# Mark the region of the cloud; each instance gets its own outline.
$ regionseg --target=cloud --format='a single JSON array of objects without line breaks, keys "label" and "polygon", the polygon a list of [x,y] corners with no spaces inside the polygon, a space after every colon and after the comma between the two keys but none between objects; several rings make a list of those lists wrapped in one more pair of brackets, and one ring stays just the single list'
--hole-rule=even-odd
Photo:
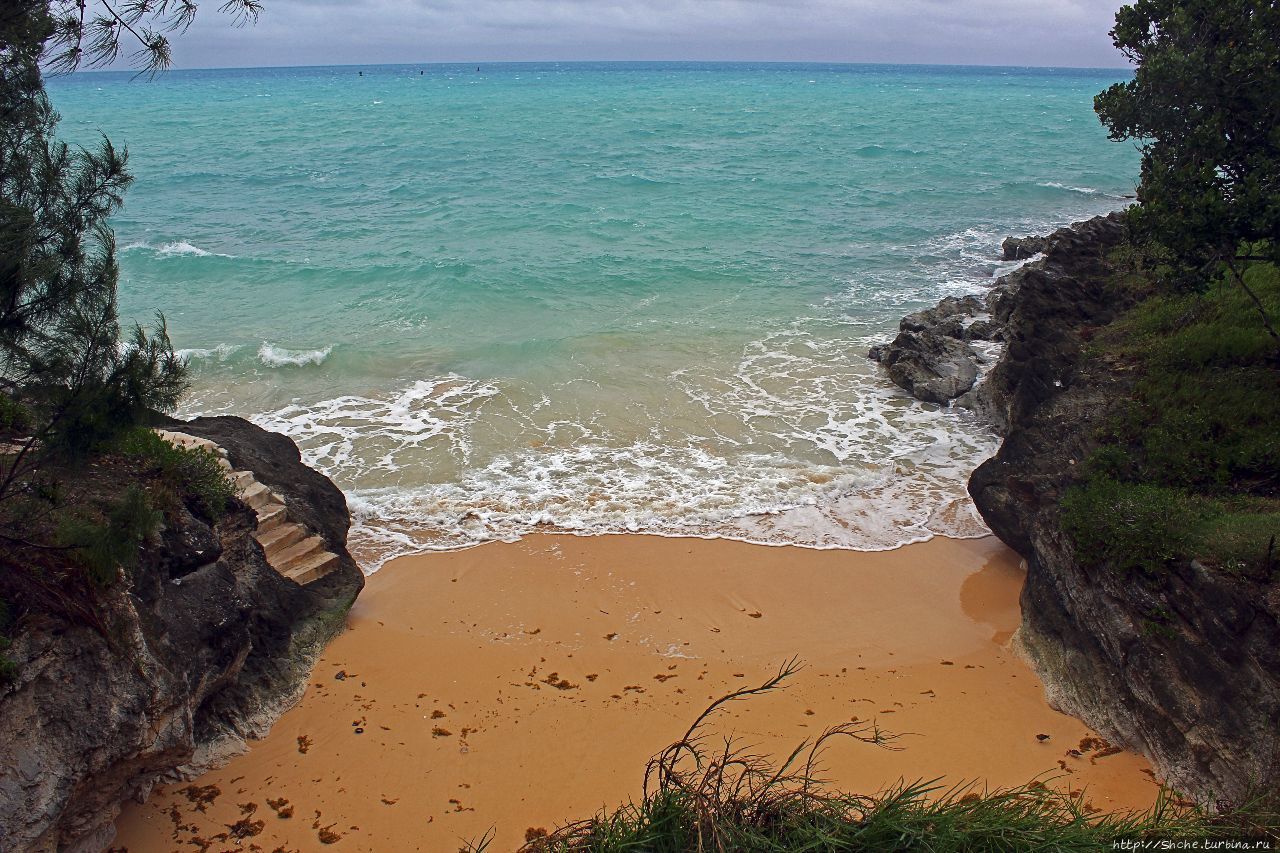
[{"label": "cloud", "polygon": [[705,59],[709,60],[814,61],[1091,66],[1117,67],[1124,63],[1108,37],[1116,6],[1112,0],[713,0],[268,0],[262,17],[255,27],[236,29],[208,1],[191,31],[173,41],[178,67],[460,61]]}]

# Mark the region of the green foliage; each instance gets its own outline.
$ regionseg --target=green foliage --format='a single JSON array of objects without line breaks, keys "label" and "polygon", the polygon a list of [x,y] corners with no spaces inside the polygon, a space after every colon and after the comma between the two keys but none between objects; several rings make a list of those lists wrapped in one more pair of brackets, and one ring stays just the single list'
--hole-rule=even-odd
[{"label": "green foliage", "polygon": [[[152,515],[140,489],[119,484],[125,500],[105,514],[93,505],[63,506],[50,496],[79,494],[75,487],[61,488],[60,481],[80,481],[85,469],[76,464],[156,411],[172,411],[186,385],[185,365],[175,357],[161,317],[153,333],[136,328],[122,338],[116,303],[118,269],[109,217],[118,210],[130,181],[125,154],[105,139],[93,149],[71,148],[53,136],[58,119],[44,90],[40,61],[59,24],[44,0],[14,0],[0,17],[0,386],[3,390],[0,427],[30,434],[23,453],[0,457],[0,563],[32,577],[13,585],[31,592],[43,582],[35,577],[66,547],[89,577],[102,584],[136,557],[138,539]],[[75,597],[67,591],[37,593],[46,605]]]},{"label": "green foliage", "polygon": [[[47,5],[54,24],[47,46],[49,64],[59,71],[72,71],[82,66],[103,67],[115,63],[130,44],[134,50],[129,56],[146,71],[154,72],[168,67],[171,61],[170,46],[165,33],[185,31],[195,19],[198,9],[197,0],[123,0],[90,8],[87,16],[84,0],[40,0],[40,5]],[[219,7],[220,12],[231,15],[237,26],[255,21],[263,8],[260,0],[224,0]]]},{"label": "green foliage", "polygon": [[19,435],[25,433],[31,427],[31,416],[29,410],[7,394],[0,392],[0,435]]},{"label": "green foliage", "polygon": [[1135,571],[1153,574],[1187,553],[1193,541],[1191,531],[1199,521],[1195,507],[1183,492],[1149,484],[1121,482],[1104,476],[1095,478],[1068,491],[1061,504],[1063,527],[1076,544],[1078,558],[1090,565],[1104,565],[1120,571]]},{"label": "green foliage", "polygon": [[[1194,557],[1225,571],[1264,577],[1272,573],[1275,557],[1267,558],[1271,537],[1280,533],[1280,380],[1268,334],[1255,320],[1251,296],[1220,276],[1201,293],[1168,293],[1150,288],[1150,257],[1130,247],[1112,256],[1118,285],[1147,297],[1095,338],[1092,355],[1120,361],[1135,379],[1132,399],[1121,407],[1100,436],[1103,443],[1086,464],[1082,482],[1068,491],[1062,503],[1064,527],[1072,536],[1082,559],[1094,565],[1153,573],[1172,560]],[[1250,288],[1268,310],[1280,312],[1280,273],[1274,265],[1257,263],[1244,272]]]},{"label": "green foliage", "polygon": [[56,26],[45,3],[25,1],[0,21],[0,224],[0,386],[16,390],[30,413],[40,452],[28,456],[25,464],[37,466],[47,454],[81,456],[140,420],[148,409],[172,411],[185,385],[185,367],[174,355],[161,318],[153,335],[137,328],[122,341],[116,306],[117,267],[114,238],[106,220],[119,208],[131,178],[126,169],[126,155],[104,139],[95,150],[72,148],[53,137],[58,117],[49,104],[37,63]]},{"label": "green foliage", "polygon": [[[95,586],[108,583],[137,559],[138,545],[159,522],[132,470],[113,466],[123,481],[103,483],[102,452],[157,412],[172,412],[186,386],[186,366],[174,355],[162,315],[152,330],[121,330],[117,309],[118,269],[114,236],[109,224],[131,182],[125,152],[106,139],[88,148],[67,146],[55,137],[58,120],[44,89],[43,68],[65,71],[112,64],[125,53],[145,70],[167,66],[170,49],[164,33],[184,30],[196,16],[196,0],[129,0],[88,4],[78,0],[6,0],[0,15],[0,437],[27,439],[21,453],[0,455],[0,590],[27,611],[51,612],[107,631],[97,609]],[[200,454],[160,459],[161,478],[210,519],[224,512],[229,488],[219,470]],[[259,0],[228,0],[219,8],[243,22],[257,17]],[[100,499],[107,490],[124,498],[104,511]]]},{"label": "green foliage", "polygon": [[[1095,98],[1095,109],[1114,140],[1142,140],[1142,171],[1136,207],[1130,221],[1135,233],[1163,247],[1166,278],[1184,289],[1201,290],[1221,265],[1244,253],[1280,262],[1280,103],[1280,7],[1272,0],[1139,0],[1119,10],[1111,37],[1118,48],[1137,66],[1132,80],[1112,86]],[[1242,246],[1252,241],[1270,241],[1258,247]]]},{"label": "green foliage", "polygon": [[203,448],[184,448],[168,442],[150,429],[137,428],[124,435],[117,446],[121,453],[141,464],[145,470],[159,476],[162,482],[177,494],[189,499],[194,503],[193,509],[207,520],[215,522],[222,518],[229,502],[235,496],[235,488],[228,471],[219,465],[217,455]]},{"label": "green foliage", "polygon": [[[1025,851],[1096,851],[1110,848],[1113,841],[1123,838],[1195,839],[1218,835],[1203,817],[1165,802],[1146,815],[1092,815],[1083,799],[1056,793],[1038,784],[980,794],[965,787],[949,788],[928,781],[901,785],[874,798],[833,792],[820,788],[810,789],[808,805],[795,802],[777,811],[753,813],[748,809],[729,808],[715,818],[713,833],[698,833],[701,815],[695,796],[664,792],[610,813],[602,813],[570,835],[562,831],[527,843],[522,853],[619,853],[630,850],[651,853],[689,853],[703,849],[769,853],[796,851],[863,851],[870,853],[923,850],[1021,853]],[[707,843],[709,836],[722,846]]]},{"label": "green foliage", "polygon": [[59,525],[57,537],[60,546],[69,549],[73,560],[84,569],[87,578],[97,587],[107,587],[115,582],[120,569],[128,570],[136,567],[141,546],[145,540],[155,533],[162,521],[162,514],[151,507],[145,491],[135,485],[129,485],[119,502],[109,508],[101,521],[74,514],[63,517]]},{"label": "green foliage", "polygon": [[1209,514],[1196,529],[1197,551],[1208,562],[1230,573],[1259,576],[1263,580],[1274,578],[1280,569],[1280,501],[1238,501],[1225,503],[1216,513]]}]

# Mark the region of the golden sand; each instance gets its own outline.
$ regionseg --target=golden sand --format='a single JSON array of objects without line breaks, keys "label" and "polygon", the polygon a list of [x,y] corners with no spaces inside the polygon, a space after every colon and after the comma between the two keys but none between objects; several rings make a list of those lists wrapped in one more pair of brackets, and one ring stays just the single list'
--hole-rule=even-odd
[{"label": "golden sand", "polygon": [[833,724],[858,718],[902,735],[899,752],[842,740],[825,753],[826,774],[837,787],[871,794],[903,779],[978,780],[994,788],[1041,779],[1085,795],[1099,809],[1147,808],[1158,792],[1145,762],[1131,753],[1069,755],[1093,731],[1046,706],[1040,682],[1009,648],[1023,576],[1015,555],[994,539],[939,540],[882,553],[771,548],[725,541],[650,537],[537,535],[515,543],[398,559],[373,576],[349,618],[349,629],[323,654],[302,702],[245,755],[193,782],[157,789],[146,805],[129,805],[118,822],[117,850],[144,851],[211,849],[410,851],[449,851],[494,829],[494,851],[518,847],[530,827],[549,827],[639,797],[645,761],[683,732],[713,698],[765,679],[795,655],[807,665],[781,691],[734,705],[712,719],[711,731],[742,738],[759,752],[782,753]]}]

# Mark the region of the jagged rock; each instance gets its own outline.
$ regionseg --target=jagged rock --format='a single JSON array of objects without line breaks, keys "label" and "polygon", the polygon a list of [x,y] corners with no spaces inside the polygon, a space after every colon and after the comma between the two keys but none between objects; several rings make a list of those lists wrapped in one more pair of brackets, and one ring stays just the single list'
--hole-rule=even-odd
[{"label": "jagged rock", "polygon": [[1026,236],[1021,238],[1015,237],[1006,238],[1002,243],[1002,259],[1006,261],[1022,260],[1043,252],[1048,248],[1050,238],[1041,236]]},{"label": "jagged rock", "polygon": [[977,296],[943,298],[936,306],[906,316],[899,322],[900,333],[891,343],[872,346],[867,357],[882,364],[891,380],[920,400],[944,405],[972,388],[977,378],[977,354],[968,346],[970,319],[984,312],[985,302]]},{"label": "jagged rock", "polygon": [[222,554],[222,544],[212,528],[196,519],[185,506],[179,505],[172,510],[182,517],[181,523],[168,526],[162,531],[162,546],[158,551],[163,572],[157,576],[157,580],[180,578],[203,566],[216,561]]},{"label": "jagged rock", "polygon": [[1240,798],[1252,784],[1275,785],[1280,779],[1280,599],[1275,583],[1209,571],[1193,562],[1151,578],[1084,569],[1061,527],[1059,501],[1096,445],[1098,431],[1130,393],[1132,379],[1120,368],[1084,356],[1084,334],[1113,319],[1127,305],[1107,284],[1106,250],[1123,238],[1122,222],[1115,214],[1054,232],[1044,259],[1017,271],[1015,282],[998,296],[1009,344],[992,374],[968,397],[996,419],[1006,435],[998,454],[973,472],[968,489],[988,526],[1028,561],[1017,642],[1044,683],[1050,704],[1085,721],[1110,741],[1141,751],[1170,785],[1203,800]]},{"label": "jagged rock", "polygon": [[973,316],[984,311],[983,301],[978,296],[967,296],[965,297],[946,297],[934,307],[907,315],[900,321],[899,327],[901,331],[922,331],[937,326],[949,318],[963,316]]},{"label": "jagged rock", "polygon": [[977,379],[976,354],[964,341],[940,334],[934,329],[922,331],[902,331],[889,346],[874,348],[874,356],[884,366],[891,380],[919,399],[944,405],[969,390]]},{"label": "jagged rock", "polygon": [[17,678],[0,686],[0,846],[6,851],[99,851],[109,844],[121,801],[145,796],[157,781],[192,775],[243,749],[245,738],[260,736],[300,696],[312,664],[326,641],[340,629],[364,579],[345,549],[348,520],[342,495],[325,477],[301,464],[293,442],[236,418],[214,418],[191,423],[165,422],[224,444],[236,464],[291,495],[292,504],[342,557],[340,568],[304,588],[284,578],[268,565],[255,538],[256,514],[241,501],[214,527],[185,512],[176,513],[157,542],[145,545],[132,582],[106,590],[101,603],[113,643],[91,628],[47,617],[22,626],[6,655],[17,664]]},{"label": "jagged rock", "polygon": [[989,318],[979,318],[964,327],[964,340],[1004,341],[1003,325]]},{"label": "jagged rock", "polygon": [[1105,253],[1124,238],[1123,220],[1117,213],[1058,230],[1050,236],[1046,257],[999,279],[988,300],[993,321],[1002,325],[1006,349],[997,365],[964,404],[982,412],[1001,429],[1068,384],[1084,345],[1078,329],[1107,323],[1127,306],[1123,298],[1105,285]]}]

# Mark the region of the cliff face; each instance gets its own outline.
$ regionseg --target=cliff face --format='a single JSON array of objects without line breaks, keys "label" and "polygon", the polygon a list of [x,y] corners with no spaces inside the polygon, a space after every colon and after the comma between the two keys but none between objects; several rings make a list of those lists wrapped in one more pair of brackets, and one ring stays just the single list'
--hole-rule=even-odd
[{"label": "cliff face", "polygon": [[1124,226],[1113,216],[1061,230],[1049,238],[1045,258],[1017,271],[1015,281],[997,286],[990,311],[1004,327],[1007,348],[988,379],[963,401],[989,414],[1006,432],[1000,452],[973,473],[968,488],[988,526],[1028,561],[1018,642],[1045,684],[1051,705],[1082,719],[1109,739],[1142,752],[1169,784],[1202,800],[1237,799],[1252,783],[1280,781],[1280,587],[1211,571],[1192,561],[1153,578],[1082,568],[1060,523],[1059,500],[1094,447],[1097,429],[1132,387],[1123,367],[1085,356],[1083,347],[1092,330],[1111,321],[1124,306],[1106,284],[1105,250],[1122,240]]},{"label": "cliff face", "polygon": [[183,511],[145,548],[131,588],[123,583],[110,591],[106,606],[112,642],[90,628],[49,619],[25,627],[7,654],[17,665],[17,679],[0,687],[0,850],[100,850],[109,842],[120,803],[127,797],[144,798],[157,781],[192,774],[243,748],[245,737],[260,736],[300,695],[312,665],[325,642],[342,627],[345,615],[364,583],[345,546],[349,520],[342,494],[326,478],[301,463],[294,443],[237,418],[214,418],[167,425],[216,442],[228,451],[230,462],[289,499],[291,513],[307,523],[341,559],[337,569],[303,587],[272,570],[253,534],[258,522],[253,510],[240,502],[214,527]]}]

